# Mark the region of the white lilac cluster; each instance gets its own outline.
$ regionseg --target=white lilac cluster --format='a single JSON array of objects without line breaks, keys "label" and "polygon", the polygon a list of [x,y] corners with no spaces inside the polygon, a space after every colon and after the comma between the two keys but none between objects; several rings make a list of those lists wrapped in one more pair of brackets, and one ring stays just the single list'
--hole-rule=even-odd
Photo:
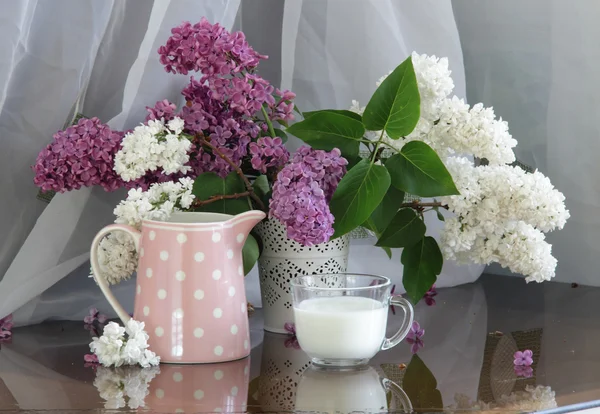
[{"label": "white lilac cluster", "polygon": [[[192,193],[193,179],[185,177],[176,182],[168,182],[152,184],[146,192],[139,188],[130,190],[127,198],[118,205],[114,210],[116,217],[116,223],[129,225],[139,230],[143,219],[150,219],[160,221],[166,221],[174,211],[184,210],[189,208],[193,202],[195,197]],[[115,284],[128,279],[136,269],[138,258],[133,240],[127,233],[117,231],[110,234],[101,241],[98,250],[98,261],[101,273],[96,277],[102,277],[110,284]]]},{"label": "white lilac cluster", "polygon": [[142,368],[133,366],[114,368],[106,368],[101,366],[96,369],[96,377],[94,381],[94,385],[98,391],[101,398],[105,400],[105,404],[104,408],[108,410],[115,410],[126,407],[134,410],[145,406],[145,398],[149,393],[149,385],[156,375],[160,374],[160,368],[156,366],[147,368]]},{"label": "white lilac cluster", "polygon": [[539,172],[528,173],[518,167],[508,165],[496,166],[475,166],[471,160],[459,157],[449,157],[445,162],[461,195],[442,197],[441,202],[457,215],[446,221],[441,237],[441,247],[446,259],[453,259],[462,263],[471,262],[485,264],[495,262],[516,272],[527,276],[526,281],[535,281],[540,282],[554,278],[556,260],[551,253],[551,245],[546,242],[544,232],[562,228],[569,216],[564,204],[564,195],[554,188],[549,179]]},{"label": "white lilac cluster", "polygon": [[145,175],[149,171],[153,172],[160,168],[165,175],[177,173],[186,173],[192,168],[186,165],[189,161],[189,152],[192,145],[190,140],[183,134],[184,122],[181,118],[175,117],[166,124],[162,119],[150,120],[145,124],[137,126],[133,131],[126,134],[122,141],[120,150],[116,153],[115,158],[114,170],[126,182],[137,180]]},{"label": "white lilac cluster", "polygon": [[192,204],[195,197],[192,193],[194,180],[188,177],[184,177],[175,182],[173,181],[152,184],[145,192],[139,188],[129,190],[127,198],[120,203],[114,210],[116,218],[115,222],[121,224],[126,224],[139,229],[143,219],[148,219],[160,221],[164,221],[168,219],[173,212],[188,209]]},{"label": "white lilac cluster", "polygon": [[[416,140],[423,141],[435,150],[442,159],[451,155],[471,155],[488,160],[490,164],[499,165],[514,162],[515,158],[512,148],[518,143],[509,133],[507,122],[496,120],[493,108],[484,108],[481,103],[471,107],[456,96],[450,97],[454,85],[448,65],[448,59],[418,54],[413,52],[412,57],[421,101],[420,118],[414,130],[407,137],[394,140],[383,134],[385,143],[399,150],[408,142]],[[364,110],[357,101],[353,101],[350,110],[362,114]],[[369,132],[371,138],[379,137],[380,132]],[[387,75],[379,79],[378,85],[386,79]]]},{"label": "white lilac cluster", "polygon": [[495,401],[488,403],[481,401],[473,401],[467,396],[463,394],[459,394],[455,395],[455,403],[445,410],[449,413],[471,411],[476,411],[481,413],[508,412],[535,412],[552,409],[557,407],[557,403],[555,397],[555,392],[548,386],[537,385],[539,386],[526,385],[525,391],[518,391],[514,392],[509,395],[503,395]]},{"label": "white lilac cluster", "polygon": [[94,337],[89,346],[92,353],[96,355],[100,364],[106,367],[114,366],[119,367],[123,365],[139,365],[144,368],[158,365],[160,361],[160,357],[148,349],[148,334],[144,331],[145,323],[130,319],[124,328],[114,322],[109,322],[104,328],[103,334],[100,338]]}]

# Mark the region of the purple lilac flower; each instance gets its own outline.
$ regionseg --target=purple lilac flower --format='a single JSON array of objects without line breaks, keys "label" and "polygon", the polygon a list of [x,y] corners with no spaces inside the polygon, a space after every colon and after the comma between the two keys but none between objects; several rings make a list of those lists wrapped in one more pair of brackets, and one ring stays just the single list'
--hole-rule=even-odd
[{"label": "purple lilac flower", "polygon": [[437,296],[437,292],[435,288],[435,283],[425,294],[424,299],[427,305],[430,306],[434,306],[436,303],[434,297]]},{"label": "purple lilac flower", "polygon": [[516,376],[518,377],[527,378],[531,378],[533,375],[533,368],[530,366],[519,365],[514,367],[514,371]]},{"label": "purple lilac flower", "polygon": [[284,324],[284,328],[288,333],[291,336],[285,340],[284,345],[287,349],[288,348],[300,349],[300,346],[296,336],[296,332],[295,325],[294,323],[289,323],[289,322]]},{"label": "purple lilac flower", "polygon": [[251,161],[252,167],[256,170],[266,174],[268,168],[274,167],[279,168],[286,164],[289,160],[290,155],[288,151],[285,147],[281,138],[262,137],[255,142],[249,143],[249,149],[252,156]]},{"label": "purple lilac flower", "polygon": [[533,362],[533,352],[530,350],[526,350],[522,351],[519,351],[515,352],[514,357],[514,365],[517,366],[531,366]]},{"label": "purple lilac flower", "polygon": [[114,156],[119,149],[123,133],[114,131],[94,117],[90,119],[80,119],[77,124],[55,134],[53,142],[40,152],[35,163],[32,167],[35,173],[34,183],[44,191],[50,191],[63,192],[96,185],[100,185],[107,191],[113,191],[125,185],[113,169],[114,163]]},{"label": "purple lilac flower", "polygon": [[5,317],[1,319],[0,320],[0,340],[7,340],[11,338],[12,336],[13,321],[13,317],[11,313]]},{"label": "purple lilac flower", "polygon": [[196,71],[208,75],[221,75],[237,73],[242,70],[250,71],[256,67],[261,59],[267,58],[257,53],[248,44],[242,32],[230,33],[217,23],[212,26],[205,17],[199,22],[192,26],[188,21],[171,30],[172,35],[164,46],[159,47],[160,60],[167,72],[186,74],[190,71]]},{"label": "purple lilac flower", "polygon": [[161,101],[157,101],[154,107],[146,107],[149,114],[146,118],[146,121],[151,120],[160,119],[164,119],[165,122],[170,120],[175,117],[176,105],[170,102],[166,99]]},{"label": "purple lilac flower", "polygon": [[347,160],[341,156],[340,150],[336,148],[329,152],[322,150],[315,150],[306,146],[301,146],[295,153],[291,161],[293,163],[301,163],[307,166],[305,173],[308,177],[317,182],[324,192],[329,203],[340,180],[346,173]]},{"label": "purple lilac flower", "polygon": [[93,354],[85,354],[84,357],[84,363],[85,361],[84,367],[91,367],[95,369],[99,364],[99,361],[97,355]]},{"label": "purple lilac flower", "polygon": [[416,354],[420,348],[424,347],[424,343],[422,339],[424,335],[425,331],[420,326],[418,322],[414,321],[410,330],[405,340],[411,345],[411,353]]},{"label": "purple lilac flower", "polygon": [[108,318],[106,315],[100,314],[100,312],[95,308],[91,308],[89,311],[88,316],[87,314],[84,318],[84,323],[87,324],[92,324],[96,321],[97,321],[101,324],[105,323]]}]

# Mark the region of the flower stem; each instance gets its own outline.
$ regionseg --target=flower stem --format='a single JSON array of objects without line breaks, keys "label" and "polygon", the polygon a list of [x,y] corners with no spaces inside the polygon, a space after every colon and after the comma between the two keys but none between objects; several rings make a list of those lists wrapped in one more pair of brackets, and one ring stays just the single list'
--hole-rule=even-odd
[{"label": "flower stem", "polygon": [[200,137],[200,144],[205,146],[211,149],[214,155],[218,156],[229,164],[236,172],[241,178],[244,182],[249,196],[253,199],[261,210],[266,211],[266,207],[262,201],[254,192],[252,185],[239,166],[235,163],[228,157],[224,154],[215,146],[209,142],[203,137]]},{"label": "flower stem", "polygon": [[199,207],[208,204],[221,200],[230,199],[235,199],[243,197],[247,197],[250,196],[250,192],[246,190],[246,192],[231,194],[222,195],[218,195],[211,197],[206,200],[195,200],[192,205],[194,207]]},{"label": "flower stem", "polygon": [[275,138],[276,136],[272,123],[268,116],[268,115],[264,106],[261,106],[261,110],[265,119],[266,124],[267,122],[269,133],[271,136],[271,137]]},{"label": "flower stem", "polygon": [[444,205],[440,202],[432,202],[422,203],[416,200],[415,201],[408,203],[404,203],[400,205],[400,208],[404,208],[408,207],[416,209],[427,207],[440,207],[445,209],[449,209],[448,205]]}]

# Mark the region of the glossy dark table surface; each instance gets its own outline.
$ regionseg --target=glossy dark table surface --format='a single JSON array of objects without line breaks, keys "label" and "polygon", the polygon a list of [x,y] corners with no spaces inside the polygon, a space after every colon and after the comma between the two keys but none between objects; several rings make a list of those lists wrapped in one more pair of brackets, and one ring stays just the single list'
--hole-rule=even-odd
[{"label": "glossy dark table surface", "polygon": [[[83,355],[89,351],[90,333],[83,328],[83,322],[56,322],[14,329],[11,342],[0,344],[0,412],[32,412],[49,410],[60,413],[129,411],[152,412],[275,412],[280,411],[362,412],[400,411],[412,407],[417,411],[444,411],[485,410],[520,412],[557,408],[567,412],[600,405],[600,289],[559,283],[529,284],[518,278],[484,275],[477,283],[439,290],[434,307],[420,302],[416,308],[416,319],[425,330],[424,346],[414,357],[407,342],[377,355],[369,369],[358,372],[329,373],[314,370],[290,336],[263,333],[260,309],[250,316],[252,348],[251,358],[222,365],[163,365],[151,372],[135,368],[109,369],[84,366]],[[513,352],[530,348],[534,354],[533,371],[516,375],[513,364]],[[401,321],[401,317],[390,314],[389,331],[394,330]],[[393,390],[387,393],[382,384]]]}]

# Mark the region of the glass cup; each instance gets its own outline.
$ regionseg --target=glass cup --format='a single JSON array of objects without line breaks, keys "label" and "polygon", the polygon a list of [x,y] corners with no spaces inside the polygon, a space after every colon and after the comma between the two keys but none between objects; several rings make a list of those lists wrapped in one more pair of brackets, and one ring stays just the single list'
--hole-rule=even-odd
[{"label": "glass cup", "polygon": [[[300,346],[311,358],[314,365],[321,366],[348,367],[365,365],[378,351],[390,349],[402,341],[410,331],[414,316],[413,307],[408,301],[400,297],[391,295],[391,281],[386,277],[370,275],[345,273],[310,275],[297,277],[291,281],[296,332]],[[390,338],[385,338],[389,305],[394,305],[404,309],[405,315],[401,328]]]}]

